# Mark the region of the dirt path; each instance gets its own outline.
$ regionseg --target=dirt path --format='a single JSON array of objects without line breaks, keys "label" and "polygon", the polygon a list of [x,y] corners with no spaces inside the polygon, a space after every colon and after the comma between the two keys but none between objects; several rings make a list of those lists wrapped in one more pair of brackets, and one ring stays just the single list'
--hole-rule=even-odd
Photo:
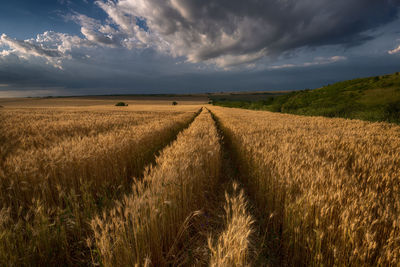
[{"label": "dirt path", "polygon": [[[238,166],[233,157],[232,150],[229,143],[225,138],[218,121],[212,113],[211,113],[216,124],[217,129],[221,138],[222,158],[222,165],[219,186],[216,192],[209,192],[207,203],[204,203],[203,208],[200,215],[192,221],[190,230],[193,235],[192,240],[188,240],[188,246],[182,249],[186,251],[179,261],[179,265],[188,266],[210,266],[212,258],[210,248],[210,244],[217,244],[220,237],[228,227],[226,210],[227,204],[227,197],[231,200],[238,196],[239,189],[246,189],[246,186],[242,184]],[[250,244],[249,249],[246,253],[252,265],[259,266],[264,266],[268,264],[259,260],[260,242],[259,227],[255,219],[251,226],[255,229],[250,236]],[[246,201],[246,210],[250,217],[254,218],[253,213],[255,211],[249,197],[245,193],[244,197]],[[238,190],[234,190],[233,184],[238,184]]]}]

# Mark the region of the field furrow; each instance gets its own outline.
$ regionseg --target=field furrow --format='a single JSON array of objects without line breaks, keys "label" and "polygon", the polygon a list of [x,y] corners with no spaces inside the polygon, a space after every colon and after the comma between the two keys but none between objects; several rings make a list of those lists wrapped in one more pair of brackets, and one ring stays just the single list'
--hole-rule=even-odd
[{"label": "field furrow", "polygon": [[219,137],[213,120],[209,112],[205,108],[188,129],[181,133],[175,142],[162,151],[156,161],[156,165],[149,169],[143,180],[136,181],[132,189],[132,193],[127,195],[110,211],[92,221],[92,227],[95,234],[95,246],[100,255],[100,262],[106,266],[126,266],[143,265],[150,263],[155,266],[162,266],[184,264],[191,260],[186,258],[185,247],[191,243],[191,224],[202,214],[201,210],[207,199],[207,195],[213,193],[218,185],[221,165]]}]

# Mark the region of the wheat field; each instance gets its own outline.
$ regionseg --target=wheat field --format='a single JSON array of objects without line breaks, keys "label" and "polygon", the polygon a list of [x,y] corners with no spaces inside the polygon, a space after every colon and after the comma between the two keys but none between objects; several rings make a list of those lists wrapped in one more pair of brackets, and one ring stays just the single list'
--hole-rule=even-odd
[{"label": "wheat field", "polygon": [[51,265],[61,261],[71,265],[88,263],[90,253],[86,247],[86,239],[90,232],[89,220],[95,215],[129,190],[133,177],[141,176],[144,167],[152,161],[156,152],[175,138],[176,134],[190,123],[198,111],[199,107],[186,110],[169,112],[161,110],[157,112],[139,111],[126,111],[102,109],[89,110],[76,108],[68,110],[52,109],[36,109],[2,110],[0,203],[2,203],[0,226],[0,263],[12,263],[16,265],[46,264]]},{"label": "wheat field", "polygon": [[264,248],[272,259],[279,265],[334,266],[397,266],[400,261],[400,129],[398,125],[316,117],[309,117],[214,107],[213,110],[232,146],[250,194],[259,211],[259,219],[267,244]]},{"label": "wheat field", "polygon": [[299,116],[212,106],[196,103],[174,106],[165,103],[134,105],[115,107],[98,99],[86,99],[81,105],[75,99],[60,99],[41,106],[33,99],[34,105],[24,106],[22,99],[0,110],[0,266],[310,266],[399,266],[400,258],[400,126],[394,124]]},{"label": "wheat field", "polygon": [[131,194],[125,196],[121,202],[117,202],[115,207],[108,213],[96,218],[92,222],[92,227],[95,233],[95,242],[100,251],[102,262],[108,266],[126,266],[143,265],[146,259],[156,266],[174,264],[179,256],[179,251],[175,248],[182,247],[179,243],[188,238],[186,229],[192,216],[196,216],[205,200],[208,193],[213,191],[218,182],[220,167],[220,149],[217,131],[213,123],[210,113],[204,110],[196,119],[188,129],[179,134],[177,140],[162,151],[161,155],[157,158],[155,167],[151,167],[143,179],[134,183]]}]

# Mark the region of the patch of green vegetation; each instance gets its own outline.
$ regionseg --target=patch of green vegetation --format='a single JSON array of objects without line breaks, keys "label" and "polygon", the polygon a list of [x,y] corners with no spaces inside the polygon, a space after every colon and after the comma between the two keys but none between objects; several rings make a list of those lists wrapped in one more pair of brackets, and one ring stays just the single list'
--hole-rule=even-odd
[{"label": "patch of green vegetation", "polygon": [[126,104],[123,102],[119,102],[114,106],[128,106],[128,104]]},{"label": "patch of green vegetation", "polygon": [[357,79],[340,82],[317,89],[297,91],[283,95],[271,97],[267,100],[251,101],[230,101],[220,99],[212,101],[214,105],[261,110],[266,110],[293,114],[315,116],[337,117],[375,121],[384,121],[400,123],[400,76],[398,72],[393,74],[366,78]]}]

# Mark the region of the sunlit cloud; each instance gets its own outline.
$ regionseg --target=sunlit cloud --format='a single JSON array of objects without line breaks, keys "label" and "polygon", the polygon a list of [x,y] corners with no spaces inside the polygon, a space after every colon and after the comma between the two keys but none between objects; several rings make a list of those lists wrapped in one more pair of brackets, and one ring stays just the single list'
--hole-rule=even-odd
[{"label": "sunlit cloud", "polygon": [[0,38],[0,45],[9,47],[9,50],[3,50],[1,53],[2,56],[16,55],[25,59],[29,59],[31,57],[36,57],[45,59],[46,63],[50,64],[54,67],[62,69],[62,63],[64,59],[70,59],[71,57],[70,51],[75,47],[87,46],[88,42],[76,36],[71,36],[66,34],[51,32],[50,31],[42,34],[38,34],[36,38],[25,40],[17,40],[6,35],[7,34],[2,34]]},{"label": "sunlit cloud", "polygon": [[390,50],[389,49],[388,54],[396,54],[400,52],[400,44],[398,47],[393,49],[394,50]]},{"label": "sunlit cloud", "polygon": [[299,67],[307,67],[321,65],[325,65],[334,63],[347,60],[347,58],[343,56],[333,56],[331,57],[326,58],[324,57],[318,57],[314,59],[314,60],[310,62],[306,62],[299,64],[286,64],[269,66],[268,68],[273,70],[280,69],[292,68]]}]

